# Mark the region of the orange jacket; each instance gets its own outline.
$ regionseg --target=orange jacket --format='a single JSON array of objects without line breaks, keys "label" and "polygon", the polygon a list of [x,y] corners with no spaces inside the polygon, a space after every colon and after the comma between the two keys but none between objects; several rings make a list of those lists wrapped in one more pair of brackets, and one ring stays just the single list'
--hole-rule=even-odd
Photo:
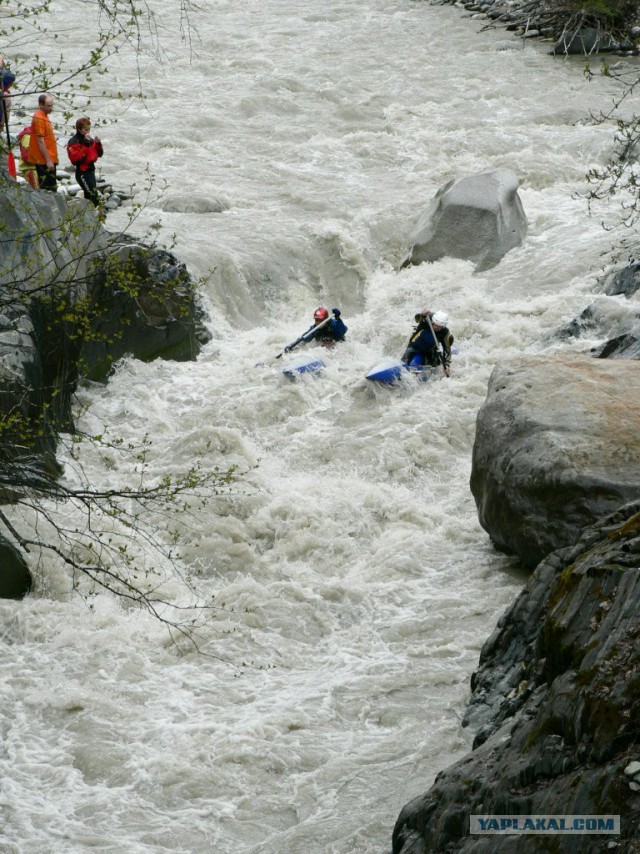
[{"label": "orange jacket", "polygon": [[57,143],[51,122],[47,114],[39,108],[34,114],[32,120],[32,132],[29,147],[29,162],[39,165],[43,165],[47,162],[41,152],[37,142],[37,137],[44,138],[45,145],[50,158],[54,165],[58,163]]}]

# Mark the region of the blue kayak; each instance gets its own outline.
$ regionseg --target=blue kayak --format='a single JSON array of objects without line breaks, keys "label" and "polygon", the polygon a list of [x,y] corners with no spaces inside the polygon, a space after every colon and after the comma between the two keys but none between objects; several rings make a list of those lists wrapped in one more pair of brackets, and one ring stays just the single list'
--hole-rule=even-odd
[{"label": "blue kayak", "polygon": [[294,378],[302,374],[310,373],[314,374],[320,372],[326,365],[319,357],[308,354],[301,354],[290,359],[282,368],[282,372],[286,377]]},{"label": "blue kayak", "polygon": [[397,359],[387,357],[381,361],[368,372],[365,376],[366,379],[384,384],[395,384],[401,381],[403,377],[411,374],[416,376],[422,381],[427,381],[438,369],[428,365],[410,368],[407,364]]}]

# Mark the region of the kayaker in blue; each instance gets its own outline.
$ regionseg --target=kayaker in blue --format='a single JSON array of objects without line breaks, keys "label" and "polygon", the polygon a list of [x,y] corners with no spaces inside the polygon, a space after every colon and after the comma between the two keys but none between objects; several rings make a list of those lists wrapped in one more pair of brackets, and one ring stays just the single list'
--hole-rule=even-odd
[{"label": "kayaker in blue", "polygon": [[415,315],[416,326],[401,360],[410,367],[421,367],[425,365],[435,366],[442,365],[446,375],[450,376],[451,348],[454,339],[448,328],[449,316],[443,311],[431,312],[425,308],[421,313]]},{"label": "kayaker in blue", "polygon": [[327,309],[323,307],[318,307],[314,312],[314,326],[311,330],[309,336],[309,340],[315,340],[319,342],[324,346],[331,346],[337,341],[342,341],[346,335],[347,327],[341,318],[341,312],[337,307],[331,310],[333,317],[329,319],[330,315]]},{"label": "kayaker in blue", "polygon": [[314,324],[296,340],[284,348],[283,353],[288,353],[301,344],[315,340],[323,346],[330,347],[337,341],[342,341],[347,331],[347,327],[341,318],[341,311],[336,308],[332,309],[333,318],[325,307],[318,307],[314,313]]}]

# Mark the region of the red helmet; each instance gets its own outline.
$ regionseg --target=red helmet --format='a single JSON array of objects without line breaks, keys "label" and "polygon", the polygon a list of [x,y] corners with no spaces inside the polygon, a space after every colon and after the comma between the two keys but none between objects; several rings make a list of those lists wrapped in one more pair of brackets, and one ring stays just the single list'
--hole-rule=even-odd
[{"label": "red helmet", "polygon": [[318,307],[314,312],[314,320],[321,321],[325,320],[329,317],[329,313],[327,309],[323,307]]}]

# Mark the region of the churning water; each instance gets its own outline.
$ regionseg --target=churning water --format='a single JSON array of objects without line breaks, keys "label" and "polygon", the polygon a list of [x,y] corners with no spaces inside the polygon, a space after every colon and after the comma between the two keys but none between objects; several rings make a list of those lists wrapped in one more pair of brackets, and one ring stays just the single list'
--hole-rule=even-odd
[{"label": "churning water", "polygon": [[[403,0],[207,0],[191,17],[191,45],[181,42],[174,0],[153,0],[162,52],[136,59],[123,51],[113,65],[112,90],[134,95],[139,78],[147,99],[123,109],[116,98],[95,101],[91,118],[106,121],[102,173],[118,187],[144,183],[145,160],[168,187],[136,221],[137,231],[156,222],[203,285],[213,338],[194,364],[123,362],[107,387],[82,389],[80,426],[93,431],[105,423],[126,440],[150,434],[153,474],[182,471],[194,460],[244,472],[234,490],[185,524],[182,567],[220,607],[198,638],[205,657],[184,646],[180,656],[161,625],[103,594],[86,601],[72,593],[65,569],[49,561],[38,567],[38,589],[24,603],[2,603],[0,851],[4,854],[77,854],[81,852],[266,854],[385,854],[400,807],[430,786],[437,772],[469,749],[471,734],[459,726],[481,645],[523,581],[479,526],[468,485],[476,416],[494,364],[541,347],[541,338],[588,304],[610,237],[579,197],[588,168],[603,163],[612,147],[611,129],[590,126],[587,113],[610,104],[615,84],[601,77],[587,83],[577,62],[549,58],[546,45],[525,43],[450,8]],[[501,165],[517,172],[530,229],[525,242],[492,270],[477,276],[466,262],[450,259],[397,272],[413,223],[445,181]],[[416,312],[425,307],[448,310],[459,349],[450,380],[385,389],[369,385],[363,376],[383,355],[401,355]],[[309,325],[317,304],[341,307],[349,329],[346,343],[325,354],[328,368],[320,377],[286,381],[274,356]],[[127,480],[116,456],[86,453],[84,464],[95,485]],[[59,38],[68,43],[88,31],[86,21],[66,4],[55,10]],[[118,211],[106,223],[115,230],[126,221]],[[61,140],[73,131],[59,122]]]}]

